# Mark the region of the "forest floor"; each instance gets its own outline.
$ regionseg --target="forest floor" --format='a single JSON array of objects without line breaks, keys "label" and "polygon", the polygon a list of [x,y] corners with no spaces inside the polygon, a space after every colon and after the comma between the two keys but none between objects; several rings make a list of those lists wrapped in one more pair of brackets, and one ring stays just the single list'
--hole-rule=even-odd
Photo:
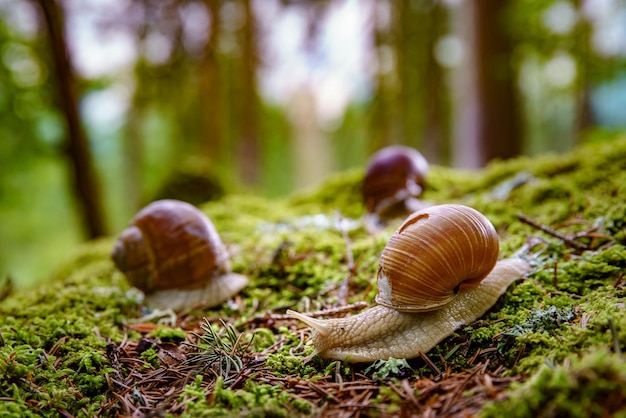
[{"label": "forest floor", "polygon": [[530,261],[533,270],[514,284],[480,320],[459,329],[426,354],[414,359],[393,359],[360,365],[308,357],[312,352],[310,329],[284,313],[289,309],[336,317],[353,314],[372,304],[376,293],[376,273],[379,254],[401,219],[373,237],[363,230],[360,186],[364,171],[359,169],[329,179],[318,187],[284,199],[269,200],[256,196],[230,196],[201,206],[231,250],[233,270],[249,277],[251,284],[220,308],[192,307],[174,316],[156,317],[109,259],[114,237],[85,244],[71,263],[33,288],[15,291],[6,279],[0,290],[0,416],[338,416],[520,416],[607,416],[626,413],[626,363],[620,349],[626,345],[626,137],[583,146],[563,156],[551,155],[494,163],[477,173],[432,166],[424,198],[435,203],[461,203],[478,209],[494,223],[500,237],[500,257],[521,256]]}]

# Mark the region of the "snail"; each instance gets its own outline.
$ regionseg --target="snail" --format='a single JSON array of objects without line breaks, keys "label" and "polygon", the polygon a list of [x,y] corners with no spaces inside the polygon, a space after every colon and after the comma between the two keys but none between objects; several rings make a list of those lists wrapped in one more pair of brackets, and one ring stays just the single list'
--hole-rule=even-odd
[{"label": "snail", "polygon": [[530,265],[522,259],[498,260],[499,242],[495,228],[487,218],[475,209],[462,205],[446,204],[426,208],[411,214],[393,234],[381,254],[377,276],[378,288],[377,305],[359,314],[344,318],[321,320],[290,310],[286,312],[313,328],[312,342],[315,348],[312,356],[317,354],[324,358],[360,362],[367,362],[390,358],[412,358],[427,352],[461,326],[475,321],[491,308],[509,285],[529,271]]},{"label": "snail", "polygon": [[245,276],[232,273],[228,253],[211,221],[198,209],[192,205],[178,200],[158,200],[143,208],[132,220],[130,226],[121,233],[112,251],[112,259],[119,270],[123,272],[130,283],[144,293],[148,304],[159,309],[170,309],[178,311],[191,306],[201,304],[209,307],[218,306],[240,291],[249,282]]},{"label": "snail", "polygon": [[384,148],[376,152],[370,159],[362,187],[362,194],[367,214],[365,219],[366,227],[370,232],[374,232],[383,224],[390,219],[398,217],[403,217],[430,204],[420,200],[424,190],[426,173],[428,169],[428,163],[421,153],[410,147],[398,145],[392,145]]}]

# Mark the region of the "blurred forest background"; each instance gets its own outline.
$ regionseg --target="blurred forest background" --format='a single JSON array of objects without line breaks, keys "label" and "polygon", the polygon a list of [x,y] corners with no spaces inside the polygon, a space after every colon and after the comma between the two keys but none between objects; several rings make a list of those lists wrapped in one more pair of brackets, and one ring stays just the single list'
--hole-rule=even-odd
[{"label": "blurred forest background", "polygon": [[20,286],[42,279],[71,254],[77,243],[90,238],[118,234],[139,208],[158,197],[177,197],[199,203],[237,190],[275,197],[315,184],[332,172],[364,166],[372,152],[387,144],[404,143],[419,149],[432,164],[478,169],[494,158],[565,151],[581,141],[610,140],[611,133],[626,129],[626,0],[27,0],[0,0],[0,277],[10,277]]}]

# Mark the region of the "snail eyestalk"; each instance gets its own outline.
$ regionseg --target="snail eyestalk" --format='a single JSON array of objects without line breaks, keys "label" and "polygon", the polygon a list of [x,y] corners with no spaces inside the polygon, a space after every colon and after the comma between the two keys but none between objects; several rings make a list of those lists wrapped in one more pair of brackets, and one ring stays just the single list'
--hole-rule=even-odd
[{"label": "snail eyestalk", "polygon": [[323,336],[327,336],[331,330],[324,321],[316,319],[301,313],[291,310],[287,310],[286,313],[300,320]]}]

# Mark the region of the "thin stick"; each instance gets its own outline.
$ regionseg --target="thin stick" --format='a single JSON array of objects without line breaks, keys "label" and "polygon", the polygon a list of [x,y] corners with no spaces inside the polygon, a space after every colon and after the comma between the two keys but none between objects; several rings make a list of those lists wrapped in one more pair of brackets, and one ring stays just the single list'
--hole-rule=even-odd
[{"label": "thin stick", "polygon": [[420,356],[430,368],[434,371],[437,376],[441,376],[441,372],[434,363],[426,354],[426,353],[420,351]]},{"label": "thin stick", "polygon": [[558,282],[558,260],[554,262],[553,274],[552,285],[556,288],[557,288]]},{"label": "thin stick", "polygon": [[614,349],[617,354],[621,354],[621,349],[618,336],[618,332],[615,324],[612,317],[608,319],[608,324],[611,332],[612,338],[613,339]]},{"label": "thin stick", "polygon": [[467,385],[471,380],[480,370],[482,364],[479,364],[469,371],[469,373],[460,383],[456,384],[454,389],[451,394],[446,400],[443,406],[440,411],[442,415],[446,415],[445,413],[449,411],[454,403],[456,402],[461,395]]},{"label": "thin stick", "polygon": [[583,243],[574,240],[564,235],[545,225],[543,225],[520,213],[517,216],[520,221],[529,225],[563,241],[565,244],[580,250],[588,250],[589,246]]},{"label": "thin stick", "polygon": [[350,312],[359,310],[363,309],[368,306],[367,302],[361,301],[350,304],[338,307],[332,308],[311,312],[305,312],[309,316],[315,317],[326,316],[335,316]]},{"label": "thin stick", "polygon": [[[332,317],[337,316],[354,311],[358,311],[368,307],[368,302],[360,301],[351,304],[332,308],[309,312],[305,312],[307,316],[315,317],[328,316]],[[290,320],[294,319],[291,315],[285,314],[279,314],[268,312],[267,313],[253,317],[247,320],[246,323],[267,321],[268,320]]]}]

